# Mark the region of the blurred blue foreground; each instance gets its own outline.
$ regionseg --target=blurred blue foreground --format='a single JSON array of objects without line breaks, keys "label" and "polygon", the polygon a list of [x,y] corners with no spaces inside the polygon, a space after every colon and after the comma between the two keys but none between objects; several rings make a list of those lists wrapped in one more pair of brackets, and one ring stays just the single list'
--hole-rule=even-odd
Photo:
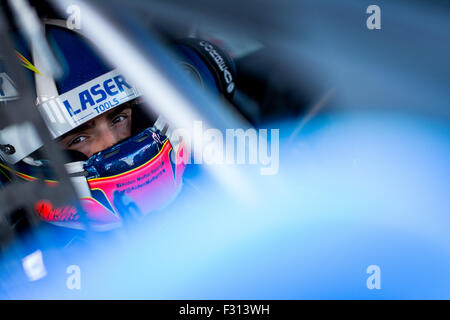
[{"label": "blurred blue foreground", "polygon": [[[137,224],[111,234],[91,235],[85,243],[60,250],[43,233],[39,238],[47,273],[41,280],[29,282],[24,275],[13,248],[4,259],[1,272],[2,284],[1,299],[399,299],[450,299],[450,238],[449,234],[450,218],[449,186],[450,131],[447,123],[435,119],[387,114],[347,114],[318,116],[306,125],[292,141],[282,134],[293,130],[288,123],[281,127],[280,170],[276,176],[260,176],[256,167],[250,167],[255,188],[255,201],[237,202],[224,192],[197,168],[190,170],[184,189],[175,203],[163,212],[156,213]],[[366,282],[370,275],[366,271],[369,265],[378,265],[381,271],[381,289],[368,289]],[[72,264],[80,267],[81,289],[67,289],[67,269]]]}]

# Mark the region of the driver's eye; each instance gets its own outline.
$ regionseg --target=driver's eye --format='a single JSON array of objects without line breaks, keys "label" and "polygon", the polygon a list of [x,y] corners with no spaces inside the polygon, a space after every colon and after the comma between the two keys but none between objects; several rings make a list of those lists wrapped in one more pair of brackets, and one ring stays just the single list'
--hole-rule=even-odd
[{"label": "driver's eye", "polygon": [[79,136],[71,140],[70,144],[68,145],[71,146],[75,144],[77,144],[85,140],[87,138],[84,136]]},{"label": "driver's eye", "polygon": [[128,117],[125,115],[120,115],[116,117],[115,117],[112,122],[112,124],[115,124],[123,121]]},{"label": "driver's eye", "polygon": [[129,116],[125,114],[121,114],[119,115],[113,119],[112,124],[114,125],[121,122],[126,120],[128,117]]}]

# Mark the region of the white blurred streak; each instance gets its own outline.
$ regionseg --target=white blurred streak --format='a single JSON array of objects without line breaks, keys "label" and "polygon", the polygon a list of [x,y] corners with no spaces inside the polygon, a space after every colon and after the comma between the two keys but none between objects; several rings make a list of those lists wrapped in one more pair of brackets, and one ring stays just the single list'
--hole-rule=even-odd
[{"label": "white blurred streak", "polygon": [[62,74],[62,69],[49,47],[49,46],[45,38],[42,26],[36,13],[26,0],[9,0],[9,4],[17,21],[18,26],[30,45],[38,52],[40,57],[42,57],[42,66],[39,71],[44,74],[50,74],[55,78],[59,78]]},{"label": "white blurred streak", "polygon": [[[173,127],[190,129],[195,121],[202,120],[205,127],[209,129],[213,125],[208,121],[197,111],[199,108],[198,103],[186,95],[171,81],[167,71],[160,68],[157,56],[147,57],[139,51],[125,34],[97,10],[83,1],[53,1],[54,5],[64,12],[67,6],[75,4],[80,7],[84,26],[79,31],[94,43],[102,55],[121,70],[131,82],[137,85],[147,103],[147,107],[151,106],[152,111],[164,117]],[[212,175],[232,194],[239,200],[248,202],[252,197],[252,187],[246,173],[238,167],[225,167],[218,169],[213,166],[206,166]],[[244,126],[230,111],[220,107],[222,113],[214,117],[214,125],[222,128],[231,126],[240,127]],[[217,102],[199,90],[198,94],[204,98],[202,102],[206,101],[209,105],[217,107]]]},{"label": "white blurred streak", "polygon": [[29,281],[35,281],[40,279],[46,276],[47,272],[43,261],[43,256],[41,251],[37,250],[29,255],[22,259],[22,265],[26,275],[28,277]]}]

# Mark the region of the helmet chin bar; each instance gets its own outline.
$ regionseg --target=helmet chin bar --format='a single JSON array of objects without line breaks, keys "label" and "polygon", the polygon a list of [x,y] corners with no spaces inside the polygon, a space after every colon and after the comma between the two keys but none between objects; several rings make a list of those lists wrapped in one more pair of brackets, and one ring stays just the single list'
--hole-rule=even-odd
[{"label": "helmet chin bar", "polygon": [[[154,126],[153,127],[149,127],[138,134],[133,136],[114,146],[102,151],[83,161],[74,161],[65,164],[66,171],[68,173],[77,193],[80,198],[88,198],[92,196],[88,183],[89,174],[98,173],[96,168],[88,168],[92,166],[97,167],[99,162],[103,162],[105,157],[107,158],[112,154],[116,155],[122,153],[121,158],[124,159],[128,154],[132,157],[146,152],[150,146],[155,150],[155,154],[149,154],[144,162],[146,162],[155,156],[156,152],[160,150],[156,145],[158,142],[152,139],[152,134],[160,131]],[[126,171],[132,170],[135,166],[130,163],[130,167],[125,170]],[[161,136],[158,132],[158,136],[165,141],[168,137]],[[126,150],[124,155],[121,150]],[[131,148],[127,146],[133,145],[135,146]],[[138,166],[144,163],[137,163]]]},{"label": "helmet chin bar", "polygon": [[[114,146],[97,153],[86,160],[66,163],[65,168],[70,178],[78,197],[80,206],[86,214],[86,218],[92,230],[103,231],[114,229],[134,219],[165,207],[177,196],[182,184],[182,176],[185,164],[177,159],[175,152],[168,138],[153,126],[145,129],[140,133],[120,142]],[[38,206],[38,212],[45,221],[63,227],[79,229],[85,228],[80,222],[76,209],[73,205],[61,207],[54,207],[48,202]]]}]

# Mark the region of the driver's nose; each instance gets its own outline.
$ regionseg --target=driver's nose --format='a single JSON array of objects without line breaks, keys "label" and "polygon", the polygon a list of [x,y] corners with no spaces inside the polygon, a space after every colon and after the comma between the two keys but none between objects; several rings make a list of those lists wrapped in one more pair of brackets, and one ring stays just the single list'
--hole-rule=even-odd
[{"label": "driver's nose", "polygon": [[119,142],[119,137],[116,136],[114,132],[111,128],[107,127],[100,130],[99,129],[99,133],[95,140],[96,141],[92,146],[91,151],[91,155],[90,156],[96,153],[104,150],[113,146]]}]

